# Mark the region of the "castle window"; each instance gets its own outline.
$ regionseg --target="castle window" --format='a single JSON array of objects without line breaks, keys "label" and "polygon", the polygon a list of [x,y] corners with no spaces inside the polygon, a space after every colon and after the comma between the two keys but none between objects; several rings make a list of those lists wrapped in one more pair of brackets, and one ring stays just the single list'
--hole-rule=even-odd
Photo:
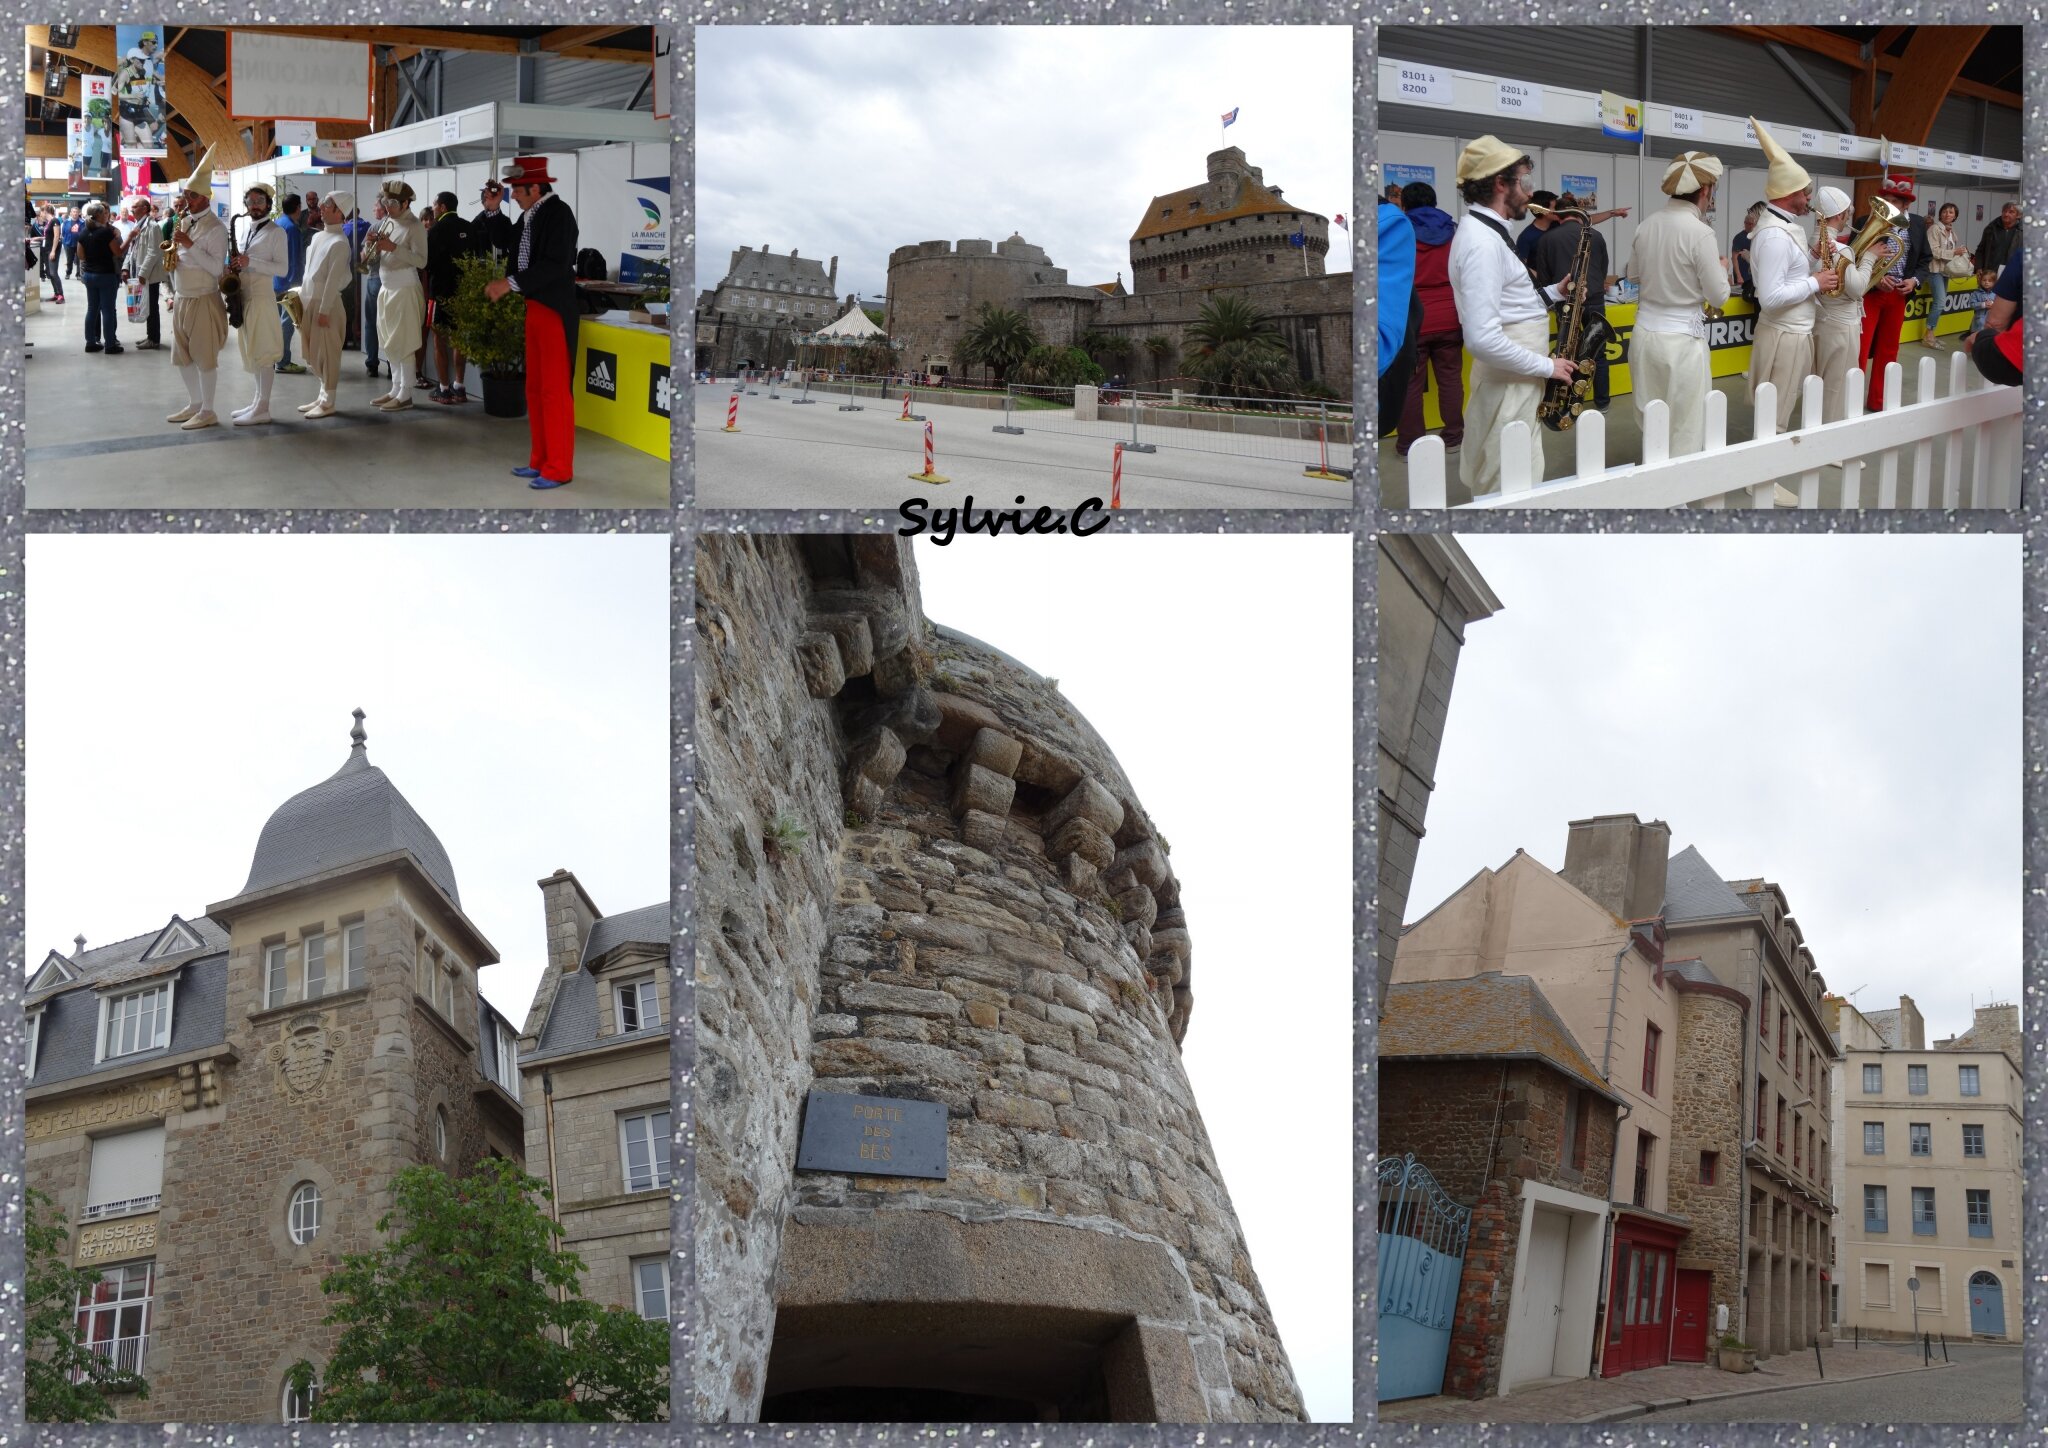
[{"label": "castle window", "polygon": [[288,988],[288,947],[281,943],[267,947],[265,954],[265,976],[264,1005],[265,1009],[275,1008],[286,1003]]},{"label": "castle window", "polygon": [[321,1226],[321,1199],[317,1185],[309,1181],[302,1183],[293,1190],[288,1211],[288,1227],[291,1239],[296,1245],[307,1245],[318,1236]]},{"label": "castle window", "polygon": [[101,1007],[104,1026],[100,1036],[99,1060],[104,1060],[168,1046],[171,1026],[172,1001],[170,982],[162,982],[114,998],[103,998]]},{"label": "castle window", "polygon": [[448,1128],[445,1108],[437,1107],[435,1112],[434,1131],[434,1146],[437,1159],[446,1161],[448,1153]]},{"label": "castle window", "polygon": [[1158,271],[1158,281],[1165,282],[1168,278],[1168,269],[1162,266]]},{"label": "castle window", "polygon": [[662,1023],[656,990],[656,982],[651,976],[623,983],[616,988],[615,997],[618,1008],[618,1029],[622,1034],[659,1027]]},{"label": "castle window", "polygon": [[622,1159],[624,1170],[624,1190],[629,1193],[668,1188],[670,1184],[670,1111],[663,1110],[622,1117],[620,1126]]},{"label": "castle window", "polygon": [[669,1275],[667,1258],[663,1256],[635,1260],[632,1265],[636,1303],[641,1316],[647,1320],[665,1322],[669,1321]]},{"label": "castle window", "polygon": [[319,1400],[320,1388],[316,1381],[309,1384],[306,1392],[301,1393],[288,1380],[284,1385],[281,1406],[281,1419],[286,1424],[312,1421],[313,1410]]},{"label": "castle window", "polygon": [[1267,253],[1265,256],[1265,260],[1268,264],[1272,264],[1275,260],[1275,253]]},{"label": "castle window", "polygon": [[367,968],[366,926],[359,922],[347,926],[343,933],[343,944],[345,963],[345,989],[356,989],[366,984]]},{"label": "castle window", "polygon": [[80,1341],[96,1356],[110,1363],[116,1369],[139,1372],[143,1369],[151,1317],[154,1260],[128,1263],[102,1270],[98,1283],[81,1288],[77,1306],[76,1324]]},{"label": "castle window", "polygon": [[164,1126],[157,1124],[142,1129],[93,1138],[86,1203],[80,1215],[80,1223],[153,1210],[161,1204]]},{"label": "castle window", "polygon": [[1186,262],[1180,265],[1180,275],[1182,279],[1186,279],[1189,275],[1189,266]]},{"label": "castle window", "polygon": [[320,997],[326,993],[327,936],[309,936],[302,941],[304,956],[304,984],[302,994],[303,999],[310,1001]]}]

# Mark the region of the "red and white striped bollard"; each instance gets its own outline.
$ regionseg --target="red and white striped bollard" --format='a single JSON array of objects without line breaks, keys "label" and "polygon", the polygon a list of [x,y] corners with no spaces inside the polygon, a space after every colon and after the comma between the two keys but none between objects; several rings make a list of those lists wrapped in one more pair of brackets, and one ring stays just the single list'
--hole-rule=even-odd
[{"label": "red and white striped bollard", "polygon": [[739,404],[739,396],[736,392],[729,399],[727,424],[723,430],[729,433],[739,431],[737,424],[737,415]]},{"label": "red and white striped bollard", "polygon": [[1114,444],[1112,468],[1112,484],[1110,505],[1112,509],[1121,509],[1121,478],[1124,444],[1120,442]]}]

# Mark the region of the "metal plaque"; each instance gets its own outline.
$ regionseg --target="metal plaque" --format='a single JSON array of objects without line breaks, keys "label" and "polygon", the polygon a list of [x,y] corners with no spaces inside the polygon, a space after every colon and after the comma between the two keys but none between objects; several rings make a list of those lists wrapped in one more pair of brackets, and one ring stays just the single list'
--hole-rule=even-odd
[{"label": "metal plaque", "polygon": [[801,1130],[797,1170],[941,1179],[947,1177],[947,1110],[941,1103],[813,1091],[808,1096]]}]

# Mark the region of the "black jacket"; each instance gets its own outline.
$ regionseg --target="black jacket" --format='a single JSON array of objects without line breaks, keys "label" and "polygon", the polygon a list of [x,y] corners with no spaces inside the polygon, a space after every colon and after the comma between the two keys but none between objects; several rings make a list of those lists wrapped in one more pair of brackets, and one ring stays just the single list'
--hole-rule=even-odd
[{"label": "black jacket", "polygon": [[477,253],[494,252],[500,255],[510,255],[515,247],[518,224],[501,209],[495,213],[485,210],[479,212],[470,222],[470,239]]},{"label": "black jacket", "polygon": [[[521,216],[508,262],[508,272],[521,295],[554,311],[563,321],[570,368],[575,368],[579,308],[573,271],[579,233],[573,211],[561,197],[550,194]],[[526,251],[525,266],[519,265],[522,249]]]},{"label": "black jacket", "polygon": [[459,278],[456,261],[473,253],[471,224],[455,212],[448,212],[438,219],[427,229],[428,260],[426,269],[430,295],[438,299],[445,299],[453,296],[457,289]]},{"label": "black jacket", "polygon": [[[1569,275],[1579,242],[1582,223],[1575,218],[1556,223],[1544,233],[1536,248],[1532,268],[1534,281],[1539,291],[1559,282]],[[1605,237],[1594,227],[1590,235],[1586,297],[1587,315],[1603,317],[1609,259]]]},{"label": "black jacket", "polygon": [[2022,226],[2003,227],[2002,212],[1985,227],[1973,258],[1978,271],[1996,273],[2002,269],[2022,234]]}]

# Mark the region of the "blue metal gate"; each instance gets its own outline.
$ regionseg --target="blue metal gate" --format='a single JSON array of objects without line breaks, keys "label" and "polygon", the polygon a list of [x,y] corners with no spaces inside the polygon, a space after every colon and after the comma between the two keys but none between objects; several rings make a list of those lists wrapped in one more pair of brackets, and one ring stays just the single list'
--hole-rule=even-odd
[{"label": "blue metal gate", "polygon": [[1442,1386],[1463,1259],[1470,1228],[1471,1212],[1450,1200],[1428,1169],[1410,1154],[1378,1164],[1379,1333],[1378,1400],[1383,1401],[1438,1394]]},{"label": "blue metal gate", "polygon": [[2002,1300],[2002,1284],[1993,1273],[1980,1271],[1971,1277],[1969,1287],[1971,1310],[1971,1330],[1974,1335],[1989,1335],[2003,1337],[2005,1333]]}]

